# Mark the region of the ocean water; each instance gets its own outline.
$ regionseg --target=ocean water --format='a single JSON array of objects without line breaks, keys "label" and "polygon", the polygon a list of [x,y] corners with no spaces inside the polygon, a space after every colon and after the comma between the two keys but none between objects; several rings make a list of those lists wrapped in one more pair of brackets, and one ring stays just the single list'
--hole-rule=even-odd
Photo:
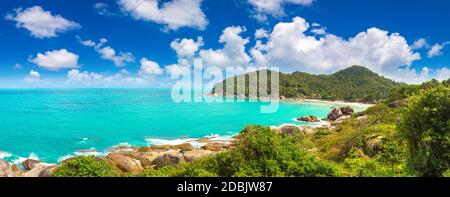
[{"label": "ocean water", "polygon": [[[174,103],[171,98],[169,89],[2,89],[0,93],[0,157],[10,162],[17,163],[27,158],[33,158],[50,163],[55,163],[70,156],[86,154],[103,154],[114,146],[121,145],[134,145],[143,146],[158,143],[169,143],[194,138],[199,138],[212,135],[229,136],[236,134],[247,125],[257,124],[269,126],[287,123],[300,125],[305,124],[292,119],[305,115],[313,115],[324,118],[333,104],[293,101],[284,101],[280,103],[279,109],[276,113],[268,114],[260,114],[260,106],[269,104],[260,102],[254,103],[250,102]],[[355,106],[357,110],[363,110],[364,106]]]}]

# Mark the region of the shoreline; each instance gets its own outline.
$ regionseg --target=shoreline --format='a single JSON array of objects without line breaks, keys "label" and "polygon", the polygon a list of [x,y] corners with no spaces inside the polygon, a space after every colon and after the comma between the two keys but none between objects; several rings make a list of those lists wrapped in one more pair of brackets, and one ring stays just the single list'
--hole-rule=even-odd
[{"label": "shoreline", "polygon": [[[176,162],[168,165],[175,165],[181,162],[191,162],[202,157],[213,155],[230,150],[238,145],[240,140],[240,132],[222,136],[213,134],[198,138],[178,138],[174,139],[154,138],[146,138],[145,140],[148,144],[144,146],[140,145],[138,146],[126,143],[123,143],[111,146],[107,149],[98,151],[94,148],[74,151],[73,153],[60,157],[57,162],[50,162],[40,161],[38,156],[34,154],[27,157],[21,157],[5,151],[0,151],[0,161],[12,156],[17,157],[15,160],[8,159],[12,169],[16,170],[14,172],[16,176],[35,177],[42,176],[38,174],[46,169],[52,169],[56,168],[66,161],[79,156],[92,156],[109,162],[114,166],[118,167],[124,173],[128,172],[132,173],[140,172],[149,168],[161,167],[153,161],[166,160],[173,157]],[[275,131],[273,132],[290,134],[296,130],[308,134],[313,133],[319,128],[327,128],[332,129],[349,117],[349,113],[332,120],[324,119],[320,119],[316,122],[301,121],[294,117],[291,120],[304,123],[303,125],[294,124],[285,122],[277,126],[267,126]],[[356,108],[357,111],[363,111],[374,104],[339,101],[330,101],[318,99],[280,99],[280,101],[295,102],[319,103],[331,105],[331,108],[337,108],[345,106],[352,108]],[[38,163],[36,170],[30,169],[26,169],[29,162]],[[132,164],[139,167],[131,170],[124,166]]]},{"label": "shoreline", "polygon": [[353,102],[341,100],[331,101],[332,100],[314,99],[301,99],[289,98],[287,99],[283,99],[281,100],[292,101],[302,101],[312,103],[323,103],[335,105],[346,106],[344,105],[352,106],[356,106],[368,108],[374,106],[375,104],[366,103],[362,102]]},{"label": "shoreline", "polygon": [[226,98],[247,99],[255,99],[261,101],[270,101],[271,99],[275,100],[284,101],[292,102],[290,101],[299,102],[319,103],[323,103],[337,105],[361,106],[368,108],[369,107],[376,105],[376,104],[371,103],[346,101],[344,100],[334,100],[336,101],[322,99],[314,98],[282,98],[285,96],[281,96],[281,98],[270,98],[272,97],[264,98],[252,98],[240,96],[220,96],[216,94],[204,94],[203,96],[213,97],[217,98],[221,97],[225,99]]}]

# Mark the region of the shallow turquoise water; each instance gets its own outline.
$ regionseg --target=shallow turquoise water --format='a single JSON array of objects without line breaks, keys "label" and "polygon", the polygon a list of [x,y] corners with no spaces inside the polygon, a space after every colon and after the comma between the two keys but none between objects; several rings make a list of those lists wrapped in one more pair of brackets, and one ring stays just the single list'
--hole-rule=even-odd
[{"label": "shallow turquoise water", "polygon": [[206,103],[172,103],[169,89],[44,89],[10,90],[0,90],[0,156],[11,162],[17,162],[28,157],[39,157],[40,160],[52,163],[56,162],[64,156],[75,155],[77,151],[95,148],[98,153],[109,149],[113,146],[123,143],[134,145],[149,145],[149,139],[165,139],[170,140],[182,138],[198,138],[213,134],[224,135],[236,134],[244,127],[251,124],[272,125],[279,125],[285,123],[302,124],[291,119],[304,115],[314,115],[324,118],[330,109],[331,104],[304,103],[294,102],[281,102],[278,112],[270,114],[260,114],[260,106],[268,103],[235,102],[231,103],[220,102]]}]

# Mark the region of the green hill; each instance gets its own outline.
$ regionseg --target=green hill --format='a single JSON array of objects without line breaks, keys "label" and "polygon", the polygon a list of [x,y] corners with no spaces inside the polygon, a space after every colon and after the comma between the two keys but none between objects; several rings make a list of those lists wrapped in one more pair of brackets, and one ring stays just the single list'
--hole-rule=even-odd
[{"label": "green hill", "polygon": [[[295,72],[290,74],[280,73],[280,96],[283,96],[287,98],[319,98],[329,100],[364,101],[367,102],[376,102],[386,97],[389,93],[391,88],[402,84],[383,77],[362,66],[352,66],[350,67],[330,75],[315,75],[303,72]],[[244,74],[246,79],[246,96],[248,96],[248,73]],[[221,84],[225,88],[224,82],[231,79],[226,79],[226,80],[214,86],[219,88]],[[214,94],[216,88],[212,90]],[[236,77],[234,77],[236,83]]]}]

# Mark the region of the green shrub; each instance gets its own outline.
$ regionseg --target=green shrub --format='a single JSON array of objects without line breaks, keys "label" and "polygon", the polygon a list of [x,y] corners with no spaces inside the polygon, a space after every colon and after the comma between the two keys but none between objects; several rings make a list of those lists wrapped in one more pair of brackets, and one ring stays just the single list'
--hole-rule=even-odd
[{"label": "green shrub", "polygon": [[345,159],[344,164],[344,170],[342,174],[343,176],[360,177],[398,177],[405,176],[404,163],[402,163],[392,166],[385,163],[377,159],[373,159],[361,157],[354,157]]},{"label": "green shrub", "polygon": [[232,150],[198,160],[191,163],[186,163],[176,166],[165,167],[158,170],[148,170],[142,176],[162,176],[193,177],[200,176],[243,177],[258,177],[262,176],[266,177],[281,176],[305,176],[309,177],[326,176],[336,176],[335,167],[330,163],[322,160],[302,149],[299,144],[299,135],[281,135],[276,133],[267,127],[256,126],[252,126],[242,130],[242,141],[239,146]]},{"label": "green shrub", "polygon": [[63,162],[61,166],[56,169],[52,176],[57,177],[108,177],[117,176],[116,172],[113,167],[106,162],[102,160],[100,160],[93,156],[78,156],[80,157],[75,157],[69,160],[70,161]]},{"label": "green shrub", "polygon": [[419,94],[412,96],[408,99],[408,105],[404,111],[402,120],[400,126],[401,131],[405,134],[409,145],[409,163],[411,168],[418,173],[419,176],[442,176],[445,170],[450,169],[450,88],[440,84],[438,87],[422,90]]}]

